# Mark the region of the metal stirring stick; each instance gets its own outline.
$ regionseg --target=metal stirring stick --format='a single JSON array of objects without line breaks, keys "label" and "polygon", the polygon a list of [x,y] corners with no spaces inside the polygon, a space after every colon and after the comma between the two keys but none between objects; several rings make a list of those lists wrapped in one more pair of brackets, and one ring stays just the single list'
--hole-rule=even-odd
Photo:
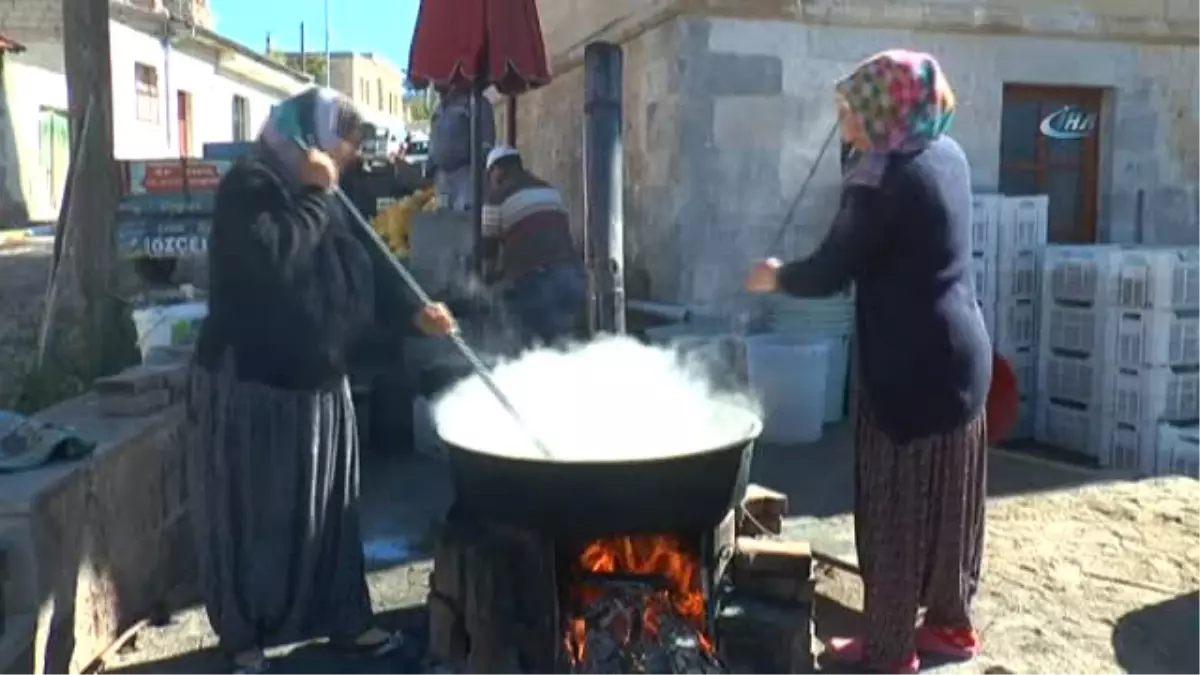
[{"label": "metal stirring stick", "polygon": [[[526,433],[536,448],[548,459],[553,459],[553,454],[533,431],[492,377],[487,367],[462,337],[458,330],[446,336],[471,366],[473,370],[505,410]],[[334,186],[334,193],[385,259],[389,261],[393,269],[401,278],[423,307],[432,306],[434,302],[411,273],[390,251],[362,214],[339,187]],[[307,151],[310,147],[301,138],[293,139],[301,149]]]}]

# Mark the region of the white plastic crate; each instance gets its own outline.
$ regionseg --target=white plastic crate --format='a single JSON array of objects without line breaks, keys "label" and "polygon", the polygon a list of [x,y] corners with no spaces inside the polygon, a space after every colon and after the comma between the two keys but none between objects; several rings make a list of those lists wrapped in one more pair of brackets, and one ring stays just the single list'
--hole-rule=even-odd
[{"label": "white plastic crate", "polygon": [[995,285],[996,279],[993,272],[992,260],[982,255],[973,255],[971,264],[972,264],[973,281],[976,297],[981,304],[990,305],[995,303]]},{"label": "white plastic crate", "polygon": [[1040,394],[1052,399],[1065,401],[1092,406],[1104,406],[1107,392],[1112,385],[1112,368],[1102,359],[1095,357],[1076,357],[1042,350],[1039,355],[1036,385]]},{"label": "white plastic crate", "polygon": [[1145,367],[1141,368],[1123,368],[1116,371],[1113,376],[1112,407],[1113,419],[1119,423],[1138,424],[1145,422],[1187,422],[1196,420],[1200,409],[1200,374],[1195,370],[1180,370],[1167,367]]},{"label": "white plastic crate", "polygon": [[1175,474],[1200,478],[1200,428],[1196,425],[1178,426],[1167,424],[1160,424],[1158,428],[1156,469],[1155,473],[1161,475]]},{"label": "white plastic crate", "polygon": [[1200,247],[1135,247],[1121,252],[1118,274],[1117,303],[1123,307],[1137,309],[1192,310],[1200,309]]},{"label": "white plastic crate", "polygon": [[980,308],[988,334],[994,341],[995,331],[995,305],[992,303],[986,303],[981,300],[977,300],[977,305]]},{"label": "white plastic crate", "polygon": [[1038,319],[1037,304],[1031,300],[1018,300],[996,304],[993,340],[995,348],[1003,354],[1008,351],[1036,347],[1038,338]]},{"label": "white plastic crate", "polygon": [[1014,255],[998,258],[990,269],[994,270],[992,286],[994,296],[998,302],[1008,302],[1020,300],[1037,300],[1040,296],[1040,281],[1042,273],[1039,251],[1022,251]]},{"label": "white plastic crate", "polygon": [[1036,350],[1033,346],[1024,348],[1004,350],[997,349],[998,353],[1007,361],[1012,369],[1017,381],[1018,390],[1020,397],[1028,397],[1034,395],[1037,391],[1038,362]]},{"label": "white plastic crate", "polygon": [[1051,302],[1041,306],[1041,318],[1038,328],[1039,345],[1043,350],[1065,351],[1083,355],[1111,358],[1116,328],[1116,316],[1109,306],[1089,306],[1063,305]]},{"label": "white plastic crate", "polygon": [[1166,310],[1145,310],[1121,309],[1115,311],[1116,318],[1115,359],[1118,366],[1191,366],[1200,365],[1200,316],[1194,313],[1183,313]]},{"label": "white plastic crate", "polygon": [[1003,195],[991,194],[975,194],[972,201],[972,250],[974,254],[988,258],[994,258],[997,253],[997,243],[996,239],[999,227],[1001,203],[1004,199]]},{"label": "white plastic crate", "polygon": [[1103,455],[1100,459],[1102,465],[1118,470],[1131,472],[1145,476],[1157,475],[1158,451],[1157,425],[1153,423],[1125,424],[1109,420],[1105,427]]},{"label": "white plastic crate", "polygon": [[1118,245],[1048,245],[1042,252],[1043,273],[1041,278],[1043,303],[1056,302],[1072,302],[1090,304],[1105,304],[1114,302],[1116,297],[1117,275],[1116,266],[1121,249]]},{"label": "white plastic crate", "polygon": [[1047,243],[1047,230],[1049,198],[1045,194],[1036,196],[1004,197],[1001,203],[997,242],[997,255],[1001,258],[1011,256],[1018,252],[1038,249]]},{"label": "white plastic crate", "polygon": [[1018,405],[1018,414],[1016,422],[1004,440],[1008,441],[1033,439],[1036,429],[1036,417],[1037,407],[1034,398],[1030,396],[1020,398]]},{"label": "white plastic crate", "polygon": [[1094,458],[1104,465],[1108,463],[1107,455],[1102,456],[1102,448],[1104,428],[1104,416],[1099,406],[1089,406],[1060,401],[1051,400],[1044,396],[1038,395],[1035,417],[1035,440],[1053,447],[1086,455]]}]

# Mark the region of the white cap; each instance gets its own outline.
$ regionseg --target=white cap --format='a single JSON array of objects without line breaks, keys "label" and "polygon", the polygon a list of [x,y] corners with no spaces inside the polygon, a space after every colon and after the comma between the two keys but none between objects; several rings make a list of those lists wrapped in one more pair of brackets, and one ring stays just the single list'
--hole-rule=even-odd
[{"label": "white cap", "polygon": [[485,166],[485,170],[490,170],[495,163],[500,160],[509,157],[519,157],[518,151],[513,147],[506,145],[496,145],[489,153],[486,159]]}]

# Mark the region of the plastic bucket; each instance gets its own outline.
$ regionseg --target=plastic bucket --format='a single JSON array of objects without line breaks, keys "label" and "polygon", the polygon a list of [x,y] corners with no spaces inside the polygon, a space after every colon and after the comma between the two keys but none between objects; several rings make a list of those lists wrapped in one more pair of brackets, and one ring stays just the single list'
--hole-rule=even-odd
[{"label": "plastic bucket", "polygon": [[830,349],[829,341],[782,334],[763,334],[746,338],[746,356],[750,384],[759,397],[764,412],[764,428],[760,439],[766,442],[784,444],[812,443],[821,439],[825,414]]},{"label": "plastic bucket", "polygon": [[825,405],[824,422],[828,424],[843,421],[846,411],[846,394],[849,376],[850,340],[849,333],[830,333],[820,330],[808,330],[799,329],[790,331],[776,331],[780,334],[788,335],[798,340],[814,342],[825,341],[829,343],[828,367],[826,372]]},{"label": "plastic bucket", "polygon": [[132,317],[135,325],[138,346],[144,361],[151,351],[159,348],[193,344],[199,329],[208,312],[207,302],[189,302],[177,304],[145,307],[132,311]]}]

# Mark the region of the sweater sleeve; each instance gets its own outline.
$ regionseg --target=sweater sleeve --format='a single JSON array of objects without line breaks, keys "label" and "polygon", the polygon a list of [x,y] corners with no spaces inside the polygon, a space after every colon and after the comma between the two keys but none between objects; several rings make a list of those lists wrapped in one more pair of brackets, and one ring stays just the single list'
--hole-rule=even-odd
[{"label": "sweater sleeve", "polygon": [[[226,228],[233,240],[246,242],[237,246],[249,245],[258,259],[259,273],[273,276],[287,286],[313,272],[316,252],[329,225],[333,196],[317,188],[306,188],[297,195],[290,197],[279,183],[265,171],[245,167],[237,169],[238,175],[230,175],[219,190],[215,207],[214,222]],[[249,254],[252,250],[243,250],[241,254]]]},{"label": "sweater sleeve", "polygon": [[812,297],[831,295],[842,290],[857,276],[865,270],[880,248],[886,228],[886,212],[881,191],[865,187],[848,187],[843,191],[840,208],[826,237],[812,256],[806,259],[788,263],[779,270],[778,281],[781,290],[791,296]]}]

